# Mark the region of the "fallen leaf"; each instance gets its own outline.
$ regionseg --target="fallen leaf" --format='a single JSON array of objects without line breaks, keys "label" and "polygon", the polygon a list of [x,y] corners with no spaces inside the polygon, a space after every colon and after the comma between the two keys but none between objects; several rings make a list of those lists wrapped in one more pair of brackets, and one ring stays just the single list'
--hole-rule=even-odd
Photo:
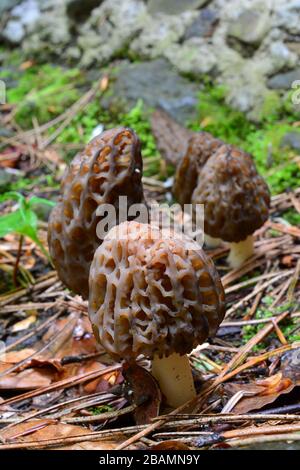
[{"label": "fallen leaf", "polygon": [[156,381],[150,373],[145,369],[135,364],[126,364],[125,362],[122,373],[129,386],[129,389],[133,392],[132,401],[139,406],[134,413],[135,420],[138,425],[150,423],[153,418],[158,417],[162,397],[160,390]]},{"label": "fallen leaf", "polygon": [[28,61],[24,61],[19,67],[20,70],[22,71],[26,70],[34,65],[34,62],[31,60],[26,60]]},{"label": "fallen leaf", "polygon": [[105,91],[108,87],[109,83],[109,77],[106,75],[101,79],[100,84],[100,89],[101,91]]},{"label": "fallen leaf", "polygon": [[290,378],[284,376],[282,372],[278,372],[278,373],[266,379],[257,381],[247,384],[236,384],[238,383],[226,384],[223,386],[224,390],[229,394],[230,398],[239,392],[243,392],[245,395],[249,394],[250,396],[243,396],[234,407],[231,411],[238,414],[243,414],[253,410],[259,410],[268,404],[273,402],[282,394],[286,394],[290,392],[298,385],[300,385],[300,381],[294,381]]},{"label": "fallen leaf", "polygon": [[[37,443],[39,447],[43,447],[43,440],[46,446],[48,442],[54,439],[61,442],[52,442],[51,450],[113,450],[122,442],[126,440],[125,436],[117,441],[109,439],[105,439],[100,435],[98,441],[89,441],[89,437],[91,436],[91,431],[84,427],[76,425],[72,425],[56,422],[50,419],[40,419],[21,423],[12,427],[1,431],[1,436],[5,444],[16,443],[28,443],[28,447],[30,448],[30,443]],[[86,441],[74,443],[69,441],[73,439],[79,438],[86,435],[87,437]]]},{"label": "fallen leaf", "polygon": [[12,326],[11,331],[15,333],[18,332],[25,330],[36,321],[36,317],[33,315],[31,315],[29,316],[23,320],[20,321],[16,323]]},{"label": "fallen leaf", "polygon": [[[14,351],[6,352],[2,361],[1,360],[0,366],[1,372],[7,368],[11,367],[12,364],[15,364],[25,359],[30,356],[36,352],[35,349],[31,348],[25,348],[23,349],[18,351]],[[6,366],[4,365],[7,364]]]},{"label": "fallen leaf", "polygon": [[0,379],[0,390],[21,390],[23,391],[36,389],[40,387],[44,387],[50,385],[54,381],[53,372],[48,370],[42,370],[26,369],[19,373],[14,373],[8,374]]}]

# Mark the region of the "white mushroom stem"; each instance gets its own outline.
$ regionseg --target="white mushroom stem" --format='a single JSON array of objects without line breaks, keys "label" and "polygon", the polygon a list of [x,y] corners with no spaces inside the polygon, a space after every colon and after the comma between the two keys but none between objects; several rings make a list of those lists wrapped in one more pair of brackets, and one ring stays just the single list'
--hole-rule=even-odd
[{"label": "white mushroom stem", "polygon": [[210,236],[206,234],[204,236],[204,240],[207,247],[210,248],[215,248],[219,247],[222,241],[220,238],[215,238]]},{"label": "white mushroom stem", "polygon": [[195,388],[191,369],[188,357],[186,355],[180,356],[177,352],[167,357],[160,358],[156,355],[152,362],[152,373],[158,382],[161,390],[167,401],[170,406],[177,408],[196,396]]},{"label": "white mushroom stem", "polygon": [[227,261],[231,268],[238,268],[249,258],[253,255],[254,251],[254,240],[252,234],[243,241],[236,243],[231,243],[230,246],[231,249]]}]

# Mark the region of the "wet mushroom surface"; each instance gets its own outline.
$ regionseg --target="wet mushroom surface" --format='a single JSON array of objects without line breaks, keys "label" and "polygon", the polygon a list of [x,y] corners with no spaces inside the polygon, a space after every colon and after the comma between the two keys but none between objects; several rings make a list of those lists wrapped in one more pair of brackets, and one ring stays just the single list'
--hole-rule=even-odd
[{"label": "wet mushroom surface", "polygon": [[102,206],[109,204],[116,210],[116,223],[119,215],[119,196],[126,196],[128,206],[143,201],[142,174],[142,159],[139,139],[133,130],[125,128],[114,128],[106,131],[92,140],[86,147],[83,152],[75,157],[66,171],[62,179],[60,200],[50,215],[48,229],[48,245],[53,262],[60,278],[67,287],[86,298],[88,297],[88,279],[90,265],[96,249],[102,241],[97,234],[97,225],[105,214],[97,215],[97,211]]},{"label": "wet mushroom surface", "polygon": [[[216,138],[207,132],[189,132],[180,126],[164,111],[158,110],[152,116],[152,128],[160,149],[167,160],[173,163],[176,167],[173,189],[174,198],[183,206],[192,203],[195,211],[197,204],[204,204],[204,226],[206,245],[213,247],[218,246],[221,240],[230,243],[231,252],[228,258],[229,265],[233,268],[238,268],[254,253],[253,242],[253,233],[265,223],[269,216],[270,196],[270,191],[263,177],[258,173],[252,156],[232,145],[225,144],[222,140]],[[168,142],[171,155],[166,151]],[[176,150],[173,142],[177,143]]]},{"label": "wet mushroom surface", "polygon": [[181,234],[167,232],[151,225],[131,221],[112,228],[96,252],[91,266],[89,282],[89,314],[95,336],[104,349],[113,357],[130,362],[135,361],[142,355],[152,360],[152,372],[157,379],[170,406],[178,406],[193,397],[195,393],[189,362],[186,356],[196,346],[215,334],[225,312],[224,290],[217,272],[211,259],[207,257],[198,244]]}]

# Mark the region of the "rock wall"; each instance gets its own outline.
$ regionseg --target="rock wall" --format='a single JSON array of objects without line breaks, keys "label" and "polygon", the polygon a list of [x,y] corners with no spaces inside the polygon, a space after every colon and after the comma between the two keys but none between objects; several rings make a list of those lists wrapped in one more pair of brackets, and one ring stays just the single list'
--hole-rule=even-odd
[{"label": "rock wall", "polygon": [[277,105],[281,95],[290,88],[293,81],[300,78],[300,0],[112,0],[37,0],[11,1],[2,0],[0,6],[1,42],[22,48],[25,57],[35,55],[42,60],[54,59],[63,62],[88,67],[103,66],[117,58],[125,57],[131,61],[160,61],[171,64],[179,73],[198,78],[209,75],[218,83],[226,86],[228,104],[246,113],[251,120],[259,121],[269,108]]}]

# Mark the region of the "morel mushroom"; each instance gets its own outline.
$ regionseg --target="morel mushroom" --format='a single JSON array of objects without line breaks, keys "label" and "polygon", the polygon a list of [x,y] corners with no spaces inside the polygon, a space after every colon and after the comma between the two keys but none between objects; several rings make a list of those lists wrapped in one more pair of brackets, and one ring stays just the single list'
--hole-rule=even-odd
[{"label": "morel mushroom", "polygon": [[195,389],[187,354],[196,346],[205,341],[208,336],[214,335],[224,316],[225,306],[223,287],[213,263],[196,243],[174,232],[170,233],[147,224],[141,224],[133,221],[124,223],[111,229],[96,252],[90,269],[89,290],[89,315],[96,338],[107,352],[113,357],[131,362],[136,360],[138,356],[142,355],[152,360],[152,373],[159,383],[169,405],[175,407],[179,406],[195,396]]},{"label": "morel mushroom", "polygon": [[114,205],[118,214],[119,196],[127,196],[129,205],[143,201],[143,192],[141,179],[142,175],[142,159],[140,149],[140,142],[133,130],[125,128],[118,128],[105,131],[90,142],[82,153],[73,159],[62,180],[61,190],[62,196],[50,216],[48,228],[48,243],[51,256],[59,276],[65,285],[84,298],[88,298],[88,281],[90,265],[96,249],[102,241],[97,237],[96,228],[101,217],[96,214],[96,209],[102,204],[108,203]]},{"label": "morel mushroom", "polygon": [[228,261],[231,267],[238,268],[253,254],[253,233],[267,221],[270,201],[269,190],[264,180],[257,172],[251,156],[229,145],[223,145],[210,157],[199,173],[198,182],[191,199],[193,204],[204,204],[204,231],[211,237],[221,239],[230,243],[231,249]]},{"label": "morel mushroom", "polygon": [[216,246],[221,240],[231,243],[231,250],[228,260],[231,267],[237,268],[248,258],[253,254],[253,234],[268,218],[270,195],[267,185],[257,171],[251,156],[231,145],[227,145],[207,132],[184,133],[168,114],[162,111],[156,111],[153,116],[152,123],[153,132],[157,140],[158,147],[168,161],[173,160],[168,152],[172,153],[177,168],[173,188],[173,193],[177,200],[182,206],[189,203],[198,204],[204,204],[204,227],[206,244],[211,247]]}]

